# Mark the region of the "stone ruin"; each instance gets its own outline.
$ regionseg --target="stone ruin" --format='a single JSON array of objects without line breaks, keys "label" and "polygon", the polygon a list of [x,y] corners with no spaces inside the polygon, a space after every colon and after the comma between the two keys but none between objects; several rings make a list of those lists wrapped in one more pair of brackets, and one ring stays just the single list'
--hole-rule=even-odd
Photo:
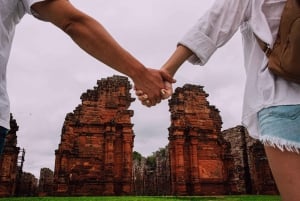
[{"label": "stone ruin", "polygon": [[259,141],[254,139],[250,137],[246,129],[242,126],[237,126],[237,127],[229,129],[223,131],[222,134],[224,138],[229,144],[229,152],[228,154],[231,159],[231,162],[228,168],[228,176],[227,185],[230,186],[230,193],[239,194],[279,194],[267,160],[263,145]]},{"label": "stone ruin", "polygon": [[30,173],[23,172],[23,165],[25,158],[25,150],[17,146],[17,132],[19,128],[16,121],[11,114],[10,119],[10,129],[7,135],[3,152],[0,158],[0,197],[21,196],[32,196],[36,195],[38,179]]},{"label": "stone ruin", "polygon": [[[270,170],[263,146],[260,142],[249,137],[247,131],[243,126],[239,126],[221,131],[221,126],[222,122],[218,110],[207,101],[207,95],[201,86],[186,84],[181,88],[177,88],[169,101],[171,116],[171,125],[169,128],[169,144],[163,149],[154,153],[155,160],[154,165],[147,165],[147,159],[143,158],[139,162],[135,160],[134,173],[136,174],[134,184],[145,184],[138,189],[137,194],[148,193],[146,183],[151,190],[151,195],[211,195],[234,194],[266,194],[277,195],[278,191]],[[162,182],[160,178],[164,178]],[[142,182],[138,180],[142,178]]]},{"label": "stone ruin", "polygon": [[169,128],[169,143],[166,149],[155,152],[154,156],[148,160],[143,159],[133,160],[133,144],[134,136],[130,119],[134,113],[127,109],[133,100],[130,95],[129,91],[131,87],[127,79],[121,76],[115,76],[110,78],[99,81],[98,86],[82,95],[82,104],[72,113],[67,115],[62,132],[61,142],[57,151],[54,176],[54,194],[59,195],[125,195],[129,194],[142,195],[209,195],[232,194],[278,194],[276,187],[267,162],[263,147],[259,142],[251,139],[244,128],[240,126],[221,132],[222,121],[218,110],[207,101],[207,94],[201,86],[186,84],[181,88],[177,88],[169,101],[171,117],[171,124]]},{"label": "stone ruin", "polygon": [[11,114],[10,121],[10,130],[6,137],[6,140],[2,155],[0,157],[0,197],[6,197],[11,195],[15,195],[15,194],[17,187],[17,183],[20,172],[19,166],[17,165],[18,163],[18,158],[20,149],[17,145],[17,137],[16,132],[17,132],[19,128],[15,120]]},{"label": "stone ruin", "polygon": [[20,179],[19,186],[16,192],[16,196],[23,197],[37,196],[38,194],[38,179],[31,173],[26,172],[22,172]]},{"label": "stone ruin", "polygon": [[132,128],[131,118],[133,115],[133,111],[128,109],[130,105],[134,100],[131,96],[130,92],[131,86],[127,78],[119,76],[114,76],[107,79],[103,79],[97,82],[97,86],[93,90],[89,90],[81,96],[82,104],[77,107],[74,111],[66,116],[62,131],[61,142],[55,153],[56,158],[55,162],[54,181],[54,195],[127,195],[132,193],[132,154],[134,134]]},{"label": "stone ruin", "polygon": [[[177,88],[169,101],[171,120],[169,130],[169,144],[146,158],[133,151],[134,135],[131,119],[134,112],[128,109],[133,99],[130,94],[131,85],[126,77],[120,76],[114,76],[98,81],[93,90],[89,90],[81,96],[82,103],[71,113],[67,114],[62,130],[60,143],[55,153],[55,168],[54,173],[46,168],[41,170],[39,189],[26,189],[30,195],[48,196],[119,195],[209,195],[234,194],[279,194],[270,170],[262,144],[258,141],[250,138],[245,128],[241,126],[221,131],[222,121],[218,110],[207,101],[207,94],[201,86],[187,84],[180,88]],[[0,183],[0,195],[15,195],[11,189],[17,188],[15,176],[17,169],[12,165],[9,171],[1,171],[1,179],[6,178],[6,183]],[[9,156],[16,161],[17,153],[16,140],[11,149],[11,155],[4,155],[1,160]],[[20,185],[20,196],[26,187]],[[34,184],[34,178],[27,176],[29,181]],[[27,184],[24,179],[19,183]]]},{"label": "stone ruin", "polygon": [[226,143],[221,134],[221,129],[222,121],[218,111],[214,106],[210,106],[206,98],[208,95],[203,91],[203,87],[192,85],[185,85],[181,88],[177,88],[169,101],[171,116],[171,125],[169,128],[169,146],[171,177],[172,195],[198,195],[227,194],[227,190],[224,184],[227,178],[226,171],[228,160],[226,153]]},{"label": "stone ruin", "polygon": [[38,195],[41,196],[49,196],[53,195],[53,182],[54,174],[52,170],[48,168],[43,168],[40,170],[40,174],[38,188]]}]

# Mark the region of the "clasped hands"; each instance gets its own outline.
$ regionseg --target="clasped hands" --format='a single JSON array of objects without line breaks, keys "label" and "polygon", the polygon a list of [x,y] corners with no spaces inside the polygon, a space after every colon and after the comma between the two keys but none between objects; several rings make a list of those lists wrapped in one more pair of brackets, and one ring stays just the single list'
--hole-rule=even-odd
[{"label": "clasped hands", "polygon": [[163,100],[168,98],[172,95],[173,91],[172,84],[176,82],[169,73],[165,72],[166,71],[153,69],[148,68],[148,70],[147,74],[145,74],[141,75],[139,81],[134,81],[135,86],[134,87],[135,93],[138,98],[141,102],[141,104],[146,106],[149,107],[154,106],[159,103]]},{"label": "clasped hands", "polygon": [[149,107],[156,105],[158,102],[159,104],[161,100],[167,99],[171,96],[173,92],[172,85],[170,82],[166,81],[164,82],[165,86],[166,87],[160,90],[161,93],[160,100],[156,102],[150,99],[149,99],[148,95],[141,90],[135,90],[135,93],[139,100],[141,101],[142,105]]}]

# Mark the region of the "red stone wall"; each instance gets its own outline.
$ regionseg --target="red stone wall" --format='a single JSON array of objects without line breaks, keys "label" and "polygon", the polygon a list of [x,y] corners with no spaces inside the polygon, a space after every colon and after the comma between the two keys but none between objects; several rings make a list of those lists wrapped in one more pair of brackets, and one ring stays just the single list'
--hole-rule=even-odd
[{"label": "red stone wall", "polygon": [[262,143],[256,140],[250,140],[252,141],[248,141],[247,150],[248,154],[249,168],[251,179],[251,194],[268,194],[275,195],[279,194],[277,187],[270,168],[268,162]]},{"label": "red stone wall", "polygon": [[56,155],[54,177],[54,193],[57,195],[126,195],[132,193],[132,152],[134,136],[132,128],[131,118],[133,115],[133,111],[128,109],[130,105],[134,100],[131,96],[130,92],[131,86],[127,78],[120,76],[114,76],[106,79],[99,80],[93,90],[89,90],[81,96],[82,104],[77,107],[74,112],[67,115],[62,130],[61,141],[58,148],[55,153]]},{"label": "red stone wall", "polygon": [[209,104],[206,98],[209,95],[204,92],[203,87],[185,84],[182,88],[177,88],[169,102],[171,117],[171,125],[169,129],[169,147],[170,157],[171,179],[172,195],[202,195],[225,194],[226,192],[224,185],[227,177],[226,172],[226,168],[223,161],[225,149],[221,135],[221,126],[222,122],[217,109]]},{"label": "red stone wall", "polygon": [[37,196],[38,188],[38,179],[31,173],[26,172],[22,172],[18,186],[17,195],[18,196],[22,197]]},{"label": "red stone wall", "polygon": [[40,174],[39,183],[38,192],[39,196],[49,196],[53,194],[53,173],[54,175],[53,171],[48,168],[43,168],[40,170]]},{"label": "red stone wall", "polygon": [[18,147],[17,146],[17,137],[16,133],[19,129],[15,119],[14,119],[11,114],[10,125],[11,129],[10,130],[6,137],[6,140],[3,152],[1,156],[0,157],[0,197],[6,197],[15,195],[16,187],[17,187],[18,171],[19,169],[17,168],[18,160],[18,156],[20,148]]},{"label": "red stone wall", "polygon": [[225,139],[229,142],[230,146],[230,152],[232,159],[233,165],[227,169],[230,173],[228,182],[228,186],[230,186],[228,193],[233,194],[271,194],[275,195],[279,193],[278,192],[275,182],[270,169],[266,155],[264,149],[263,144],[256,140],[250,137],[246,129],[242,126],[238,126],[233,128],[228,129],[222,132]]},{"label": "red stone wall", "polygon": [[245,128],[240,126],[228,129],[223,131],[222,133],[224,137],[229,143],[230,148],[228,152],[233,163],[228,166],[228,173],[229,175],[227,183],[228,187],[228,194],[250,194],[251,190],[251,181],[249,169],[249,163],[247,153],[247,144],[245,138]]}]

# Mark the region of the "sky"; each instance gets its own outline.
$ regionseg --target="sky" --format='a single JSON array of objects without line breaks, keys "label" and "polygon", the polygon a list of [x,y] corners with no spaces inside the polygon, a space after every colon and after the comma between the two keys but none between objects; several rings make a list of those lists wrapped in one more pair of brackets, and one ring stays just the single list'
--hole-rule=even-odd
[{"label": "sky", "polygon": [[[73,112],[76,106],[81,104],[80,96],[88,89],[92,89],[96,84],[97,80],[121,74],[93,58],[80,49],[69,37],[56,27],[49,23],[40,21],[27,14],[17,27],[16,33],[8,66],[8,90],[11,102],[11,111],[19,126],[17,146],[26,150],[24,166],[23,170],[32,173],[39,179],[40,169],[46,167],[54,170],[55,152],[60,141],[62,126],[67,113]],[[100,22],[119,43],[146,66],[159,69],[175,49],[177,43],[188,30],[212,5],[212,0],[125,0],[96,0],[92,1],[76,0],[71,0],[72,4]],[[242,105],[245,77],[243,65],[242,42],[239,30],[228,43],[216,51],[205,66],[194,66],[186,61],[174,76],[177,81],[172,88],[181,87],[186,83],[204,86],[204,90],[209,94],[208,101],[219,109],[223,122],[222,131],[241,124]],[[168,128],[170,124],[170,116],[168,104],[166,100],[154,107],[148,108],[142,105],[137,100],[131,104],[130,109],[135,111],[132,120],[135,135],[134,144],[134,150],[145,156],[149,156],[160,148],[166,146],[168,142]],[[135,97],[133,89],[130,94]]]}]

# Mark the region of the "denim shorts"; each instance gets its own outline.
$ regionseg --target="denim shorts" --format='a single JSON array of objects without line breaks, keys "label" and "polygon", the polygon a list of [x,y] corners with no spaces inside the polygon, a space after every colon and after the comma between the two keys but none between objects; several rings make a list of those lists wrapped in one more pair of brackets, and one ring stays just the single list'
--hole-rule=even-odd
[{"label": "denim shorts", "polygon": [[293,151],[299,153],[300,147],[300,105],[283,105],[281,106],[275,106],[263,109],[258,113],[258,117],[260,134],[260,139],[265,145],[269,145],[277,147],[282,150]]}]

